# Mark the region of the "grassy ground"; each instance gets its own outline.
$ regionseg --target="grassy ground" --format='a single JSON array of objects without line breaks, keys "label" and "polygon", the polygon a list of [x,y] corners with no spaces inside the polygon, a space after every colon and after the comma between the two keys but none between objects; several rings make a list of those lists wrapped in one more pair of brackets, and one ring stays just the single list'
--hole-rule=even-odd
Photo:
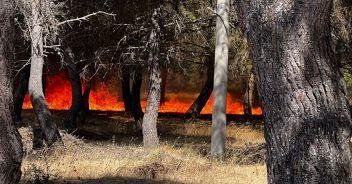
[{"label": "grassy ground", "polygon": [[[111,123],[105,125],[105,121],[92,118],[92,122],[80,127],[86,131],[94,131],[99,134],[107,134],[103,139],[81,139],[61,131],[66,147],[56,147],[56,149],[35,151],[31,149],[31,142],[32,136],[30,128],[21,128],[20,132],[23,138],[26,153],[22,167],[23,175],[21,183],[57,183],[62,184],[67,183],[85,183],[98,184],[121,183],[167,183],[176,184],[187,183],[212,184],[230,183],[241,184],[259,184],[266,183],[266,170],[264,165],[265,153],[264,140],[261,127],[241,126],[232,125],[228,127],[228,140],[227,144],[228,150],[225,158],[222,162],[208,159],[209,141],[209,122],[184,123],[182,128],[174,128],[172,133],[164,133],[172,127],[173,123],[165,124],[160,123],[158,128],[166,130],[160,135],[161,143],[160,149],[148,150],[142,147],[140,136],[135,136],[111,130]],[[93,128],[94,122],[101,125]],[[101,127],[105,127],[106,132],[102,132]],[[183,135],[178,129],[185,130]],[[59,121],[60,114],[55,119]],[[34,120],[27,118],[28,122]],[[178,126],[179,122],[173,125]]]}]

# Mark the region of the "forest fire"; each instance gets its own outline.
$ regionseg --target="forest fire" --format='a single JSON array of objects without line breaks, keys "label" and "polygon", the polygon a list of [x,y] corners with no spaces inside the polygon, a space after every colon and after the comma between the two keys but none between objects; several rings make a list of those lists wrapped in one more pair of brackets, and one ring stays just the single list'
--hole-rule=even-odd
[{"label": "forest fire", "polygon": [[[71,90],[70,81],[64,77],[64,72],[54,76],[49,76],[45,93],[46,99],[50,109],[59,110],[68,110],[70,107],[72,98],[71,95]],[[108,86],[102,82],[97,85],[97,87],[91,91],[89,100],[90,110],[111,111],[124,111],[124,106],[122,96],[118,96],[113,94],[109,91]],[[193,101],[188,101],[180,99],[175,96],[167,98],[165,102],[161,104],[159,111],[160,112],[185,113],[191,105],[192,105]],[[244,114],[244,109],[243,104],[237,101],[233,100],[232,96],[229,93],[227,96],[227,114]],[[211,114],[212,111],[213,97],[211,97],[202,111],[201,114]],[[33,109],[28,95],[27,94],[23,105],[23,109]],[[256,107],[251,110],[254,115],[261,115],[262,111],[260,107]],[[144,111],[146,106],[146,100],[142,100],[141,105]]]}]

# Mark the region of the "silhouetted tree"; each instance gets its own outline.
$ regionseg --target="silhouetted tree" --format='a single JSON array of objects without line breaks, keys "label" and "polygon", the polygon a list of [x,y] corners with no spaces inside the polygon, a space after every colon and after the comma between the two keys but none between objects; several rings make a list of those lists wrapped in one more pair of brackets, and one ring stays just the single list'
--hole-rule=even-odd
[{"label": "silhouetted tree", "polygon": [[81,110],[83,109],[82,90],[82,88],[81,81],[77,64],[75,62],[75,57],[71,49],[69,49],[71,48],[67,49],[67,54],[68,56],[66,60],[67,60],[67,67],[70,81],[72,93],[72,103],[68,113],[66,116],[64,123],[65,128],[71,131],[76,129],[77,127],[77,119]]},{"label": "silhouetted tree", "polygon": [[16,90],[15,89],[14,100],[14,104],[15,114],[14,112],[15,118],[15,123],[18,127],[19,126],[22,124],[22,119],[21,115],[22,111],[22,107],[24,102],[25,97],[28,91],[28,87],[30,71],[30,65],[29,65],[22,69],[22,70],[20,74],[19,75],[18,82],[18,86]]},{"label": "silhouetted tree", "polygon": [[186,117],[193,118],[193,119],[198,117],[209,99],[213,91],[214,77],[214,54],[210,54],[212,55],[206,56],[205,63],[207,67],[207,72],[206,74],[207,78],[205,83],[200,93],[197,98],[193,103],[186,113]]}]

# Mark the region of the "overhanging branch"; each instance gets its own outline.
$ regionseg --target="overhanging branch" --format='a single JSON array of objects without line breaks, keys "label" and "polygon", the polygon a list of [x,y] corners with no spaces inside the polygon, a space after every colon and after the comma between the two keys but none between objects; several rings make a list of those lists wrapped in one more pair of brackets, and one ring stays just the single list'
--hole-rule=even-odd
[{"label": "overhanging branch", "polygon": [[95,16],[99,15],[100,14],[107,16],[110,16],[115,17],[116,15],[117,14],[113,14],[101,11],[99,11],[94,13],[86,15],[85,16],[73,19],[66,20],[57,24],[57,26],[59,26],[69,23],[78,21],[80,22],[84,21],[88,21],[89,18]]}]

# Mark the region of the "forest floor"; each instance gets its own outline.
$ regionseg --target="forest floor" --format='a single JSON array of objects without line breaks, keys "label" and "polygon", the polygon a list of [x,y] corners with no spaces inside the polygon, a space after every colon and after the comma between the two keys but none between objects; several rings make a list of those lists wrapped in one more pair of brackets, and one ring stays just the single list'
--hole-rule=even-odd
[{"label": "forest floor", "polygon": [[[239,125],[233,122],[227,127],[227,152],[225,158],[221,161],[209,159],[210,137],[211,126],[209,120],[199,120],[188,122],[179,119],[165,118],[158,121],[158,129],[160,133],[160,147],[156,149],[144,149],[142,145],[142,138],[133,126],[132,119],[128,116],[120,116],[102,113],[89,116],[85,124],[80,124],[75,136],[61,131],[65,145],[66,146],[40,150],[32,150],[32,135],[30,126],[26,126],[19,129],[23,139],[25,155],[22,166],[22,184],[81,184],[85,183],[92,184],[111,184],[119,183],[134,184],[143,183],[198,184],[220,184],[224,183],[245,184],[266,184],[265,147],[262,124],[254,126],[245,124]],[[25,124],[30,125],[36,121],[32,112],[24,112],[23,116]],[[56,123],[60,126],[64,118],[64,112],[54,112],[53,116]]]}]

